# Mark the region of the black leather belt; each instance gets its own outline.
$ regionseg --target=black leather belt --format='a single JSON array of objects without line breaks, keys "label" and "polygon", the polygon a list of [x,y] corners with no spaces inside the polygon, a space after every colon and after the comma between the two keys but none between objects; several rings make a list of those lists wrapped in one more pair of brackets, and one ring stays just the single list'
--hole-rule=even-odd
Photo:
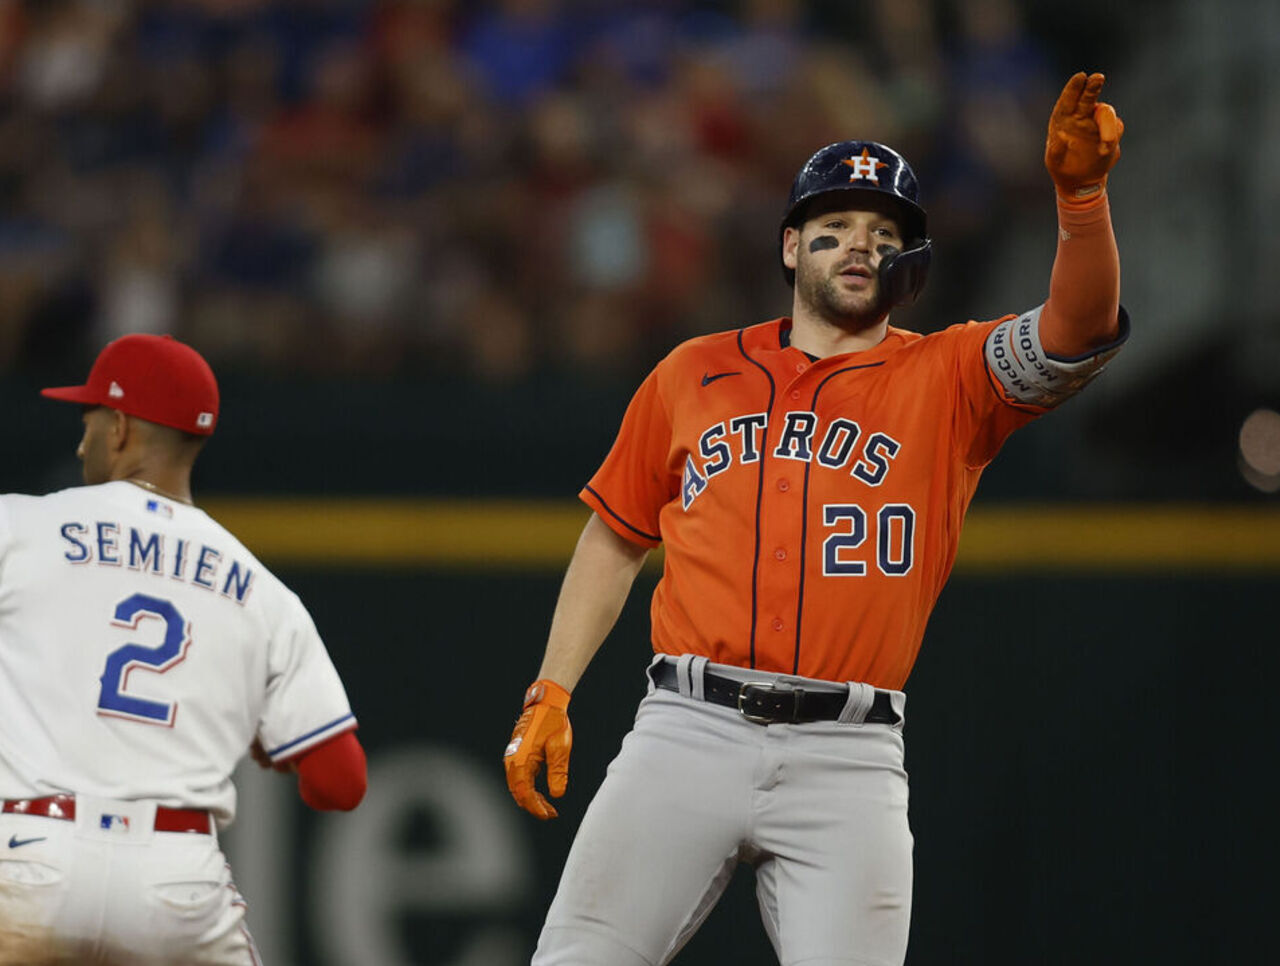
[{"label": "black leather belt", "polygon": [[[702,674],[704,700],[737,710],[747,719],[759,724],[796,723],[836,720],[840,716],[848,697],[847,689],[842,692],[811,691],[765,682],[741,682],[704,670]],[[892,706],[890,693],[876,689],[871,708],[863,721],[867,723],[897,724],[901,719]],[[656,687],[679,692],[676,665],[663,661],[648,671]]]}]

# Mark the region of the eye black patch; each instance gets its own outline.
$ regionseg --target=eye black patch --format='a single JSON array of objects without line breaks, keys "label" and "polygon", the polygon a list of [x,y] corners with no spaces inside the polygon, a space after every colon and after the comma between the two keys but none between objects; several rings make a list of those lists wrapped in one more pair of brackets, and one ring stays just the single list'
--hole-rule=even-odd
[{"label": "eye black patch", "polygon": [[839,244],[838,240],[833,236],[829,235],[822,235],[814,239],[810,244],[809,249],[811,253],[837,248]]},{"label": "eye black patch", "polygon": [[888,244],[884,244],[877,246],[877,253],[883,258],[887,257],[890,255],[897,254],[901,252],[900,248],[896,246]]}]

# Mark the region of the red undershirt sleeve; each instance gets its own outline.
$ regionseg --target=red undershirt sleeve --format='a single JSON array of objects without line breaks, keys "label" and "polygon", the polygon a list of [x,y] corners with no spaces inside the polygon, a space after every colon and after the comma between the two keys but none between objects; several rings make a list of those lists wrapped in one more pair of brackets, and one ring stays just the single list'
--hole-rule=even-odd
[{"label": "red undershirt sleeve", "polygon": [[367,788],[367,766],[366,757],[354,731],[347,731],[309,750],[296,760],[300,796],[308,806],[317,810],[352,810],[361,802]]}]

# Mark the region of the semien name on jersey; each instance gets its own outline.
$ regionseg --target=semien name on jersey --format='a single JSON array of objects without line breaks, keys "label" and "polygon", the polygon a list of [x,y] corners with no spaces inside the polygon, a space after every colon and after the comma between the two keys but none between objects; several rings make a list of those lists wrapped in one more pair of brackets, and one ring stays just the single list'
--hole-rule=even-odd
[{"label": "semien name on jersey", "polygon": [[142,531],[135,527],[123,528],[113,521],[97,521],[91,524],[68,522],[61,525],[59,534],[69,545],[63,556],[72,565],[96,564],[100,566],[121,567],[159,577],[164,576],[218,593],[243,605],[249,596],[254,578],[253,570],[234,558],[227,564],[221,551],[214,547],[180,538],[171,538],[162,533]]}]

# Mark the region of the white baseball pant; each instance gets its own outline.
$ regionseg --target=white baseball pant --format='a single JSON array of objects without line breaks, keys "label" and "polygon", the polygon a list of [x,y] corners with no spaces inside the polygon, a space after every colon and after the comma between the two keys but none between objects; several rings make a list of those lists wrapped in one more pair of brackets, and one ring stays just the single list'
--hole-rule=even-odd
[{"label": "white baseball pant", "polygon": [[[0,935],[10,947],[26,949],[33,963],[109,963],[113,966],[169,966],[261,966],[244,921],[245,903],[235,887],[215,834],[154,831],[155,804],[77,796],[73,821],[36,815],[0,814]],[[0,951],[0,966],[9,965]]]},{"label": "white baseball pant", "polygon": [[[904,767],[903,724],[860,724],[870,703],[867,685],[853,685],[842,721],[757,725],[731,709],[651,686],[619,753],[585,815],[570,852],[531,963],[536,966],[660,966],[670,961],[706,918],[740,862],[754,866],[763,924],[782,966],[901,966],[905,959],[911,906],[913,841],[907,818],[908,784]],[[698,692],[701,667],[754,680],[782,680],[817,689],[839,685],[710,665],[697,658],[690,669],[690,692]],[[904,716],[905,694],[890,692],[895,711]]]}]

